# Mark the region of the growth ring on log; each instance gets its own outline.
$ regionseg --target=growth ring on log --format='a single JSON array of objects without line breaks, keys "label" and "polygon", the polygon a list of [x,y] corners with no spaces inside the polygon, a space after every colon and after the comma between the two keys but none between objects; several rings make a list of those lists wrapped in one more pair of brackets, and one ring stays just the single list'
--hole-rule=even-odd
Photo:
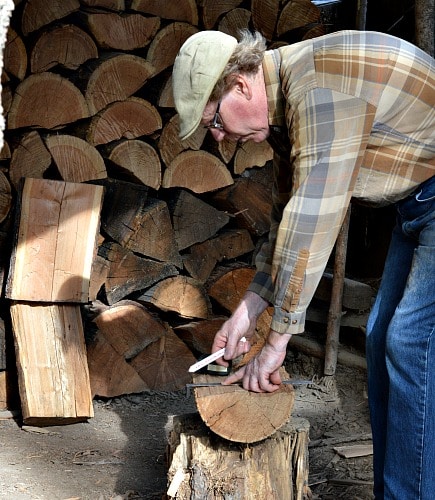
[{"label": "growth ring on log", "polygon": [[[287,422],[290,417],[294,402],[294,389],[292,385],[283,385],[273,393],[259,393],[248,391],[237,385],[225,386],[198,387],[194,389],[197,408],[205,424],[214,432],[227,440],[244,443],[253,443],[264,439],[270,436]],[[222,377],[203,374],[193,376],[193,383],[213,383],[222,381]],[[290,378],[282,368],[281,375],[283,380]]]}]

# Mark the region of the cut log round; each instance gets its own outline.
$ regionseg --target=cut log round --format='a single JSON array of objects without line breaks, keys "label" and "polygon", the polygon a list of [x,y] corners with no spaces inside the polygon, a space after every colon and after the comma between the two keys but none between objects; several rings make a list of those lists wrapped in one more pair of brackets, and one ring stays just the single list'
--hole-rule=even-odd
[{"label": "cut log round", "polygon": [[150,288],[136,299],[140,302],[144,302],[152,305],[165,312],[176,312],[180,317],[204,319],[208,318],[211,307],[208,299],[203,288],[194,280],[185,276],[177,276],[166,278]]},{"label": "cut log round", "polygon": [[27,35],[54,21],[59,20],[80,9],[80,0],[53,0],[49,2],[45,0],[28,0],[24,6],[22,17],[22,31],[24,35]]},{"label": "cut log round", "polygon": [[320,10],[309,0],[290,0],[281,11],[277,25],[277,36],[281,36],[288,31],[308,25],[312,23],[320,23]]},{"label": "cut log round", "polygon": [[160,27],[160,19],[157,17],[145,17],[139,14],[125,14],[99,12],[86,14],[86,22],[92,34],[100,47],[107,49],[111,49],[127,51],[131,51],[142,48],[148,45],[155,35]]},{"label": "cut log round", "polygon": [[[215,433],[228,440],[243,443],[252,443],[260,441],[272,435],[289,420],[294,402],[294,387],[289,384],[282,384],[278,390],[272,393],[257,393],[245,390],[239,385],[225,386],[197,387],[194,390],[197,408],[204,423]],[[203,374],[194,374],[193,383],[219,383],[223,380],[218,376]],[[284,380],[289,378],[285,370],[281,369],[281,378]]]},{"label": "cut log round", "polygon": [[185,41],[192,35],[199,30],[190,24],[178,22],[175,22],[165,27],[158,32],[151,43],[148,50],[147,56],[147,60],[152,64],[155,69],[157,74],[172,65],[179,50]]},{"label": "cut log round", "polygon": [[162,176],[160,159],[154,148],[149,144],[140,140],[123,140],[115,145],[108,156],[108,159],[111,161],[123,171],[125,171],[132,179],[156,190],[160,189]]},{"label": "cut log round", "polygon": [[92,115],[105,108],[107,105],[116,101],[122,101],[132,95],[143,86],[148,79],[155,73],[153,66],[146,60],[138,56],[131,54],[109,54],[104,57],[100,57],[90,76],[85,93],[86,102]]},{"label": "cut log round", "polygon": [[219,23],[218,30],[228,34],[236,38],[240,37],[240,31],[245,29],[249,29],[249,26],[251,17],[251,13],[248,9],[237,8],[232,10],[227,14],[223,18]]},{"label": "cut log round", "polygon": [[18,191],[20,183],[22,178],[30,177],[35,178],[43,178],[43,175],[52,162],[52,158],[49,152],[37,131],[32,131],[23,135],[13,152],[9,169],[9,177],[13,186]]},{"label": "cut log round", "polygon": [[184,21],[196,26],[198,25],[198,10],[195,0],[177,0],[176,2],[172,2],[170,7],[160,0],[133,0],[130,9],[148,14],[159,16],[160,18],[169,19],[176,21]]},{"label": "cut log round", "polygon": [[84,140],[72,135],[53,135],[48,137],[44,140],[51,154],[61,176],[64,181],[79,183],[97,179],[103,179],[107,177],[104,161],[97,149]]},{"label": "cut log round", "polygon": [[4,221],[9,213],[11,209],[12,200],[11,187],[9,182],[4,173],[0,171],[0,223]]},{"label": "cut log round", "polygon": [[136,97],[131,97],[123,101],[113,103],[109,105],[102,111],[93,117],[87,135],[88,142],[94,146],[104,144],[124,138],[129,139],[134,139],[144,135],[149,135],[162,128],[162,120],[160,115],[155,107],[147,101]]},{"label": "cut log round", "polygon": [[281,5],[281,0],[252,0],[251,5],[252,19],[254,28],[261,33],[268,41],[272,41],[274,37],[276,25]]},{"label": "cut log round", "polygon": [[185,151],[179,154],[171,163],[164,173],[162,184],[163,188],[181,187],[186,188],[196,193],[201,193],[213,191],[230,185],[234,183],[231,174],[223,162],[213,155],[203,150],[198,151]]},{"label": "cut log round", "polygon": [[26,74],[27,66],[27,51],[23,41],[19,35],[10,27],[9,28],[7,34],[6,44],[4,48],[3,61],[4,59],[4,70],[10,75],[15,76],[19,81],[23,80]]},{"label": "cut log round", "polygon": [[248,168],[264,166],[267,162],[273,159],[273,151],[270,145],[265,141],[258,143],[251,141],[247,141],[238,147],[234,160],[234,173],[239,174],[243,173]]},{"label": "cut log round", "polygon": [[84,31],[75,25],[63,25],[50,30],[43,32],[37,41],[32,50],[30,58],[30,67],[32,73],[44,72],[58,65],[72,70],[77,69],[85,62],[98,57],[98,50],[92,38]]},{"label": "cut log round", "polygon": [[187,139],[183,141],[179,138],[179,117],[177,113],[167,122],[162,131],[159,142],[159,151],[166,166],[169,166],[172,161],[178,154],[187,149],[196,150],[200,149],[205,137],[207,130],[202,127],[198,127],[196,131]]},{"label": "cut log round", "polygon": [[182,339],[190,348],[193,351],[208,355],[211,351],[215,335],[217,332],[228,318],[226,317],[215,317],[199,321],[192,322],[173,328],[178,337]]},{"label": "cut log round", "polygon": [[172,74],[170,74],[162,85],[160,89],[158,101],[158,106],[165,108],[174,108],[175,106],[173,95],[172,80]]},{"label": "cut log round", "polygon": [[202,5],[202,10],[203,22],[205,29],[213,29],[215,26],[219,18],[224,14],[239,6],[242,2],[242,0],[224,0],[217,2],[214,0],[203,0]]},{"label": "cut log round", "polygon": [[51,129],[80,120],[89,116],[88,107],[82,94],[74,84],[65,78],[50,72],[31,75],[21,82],[17,88],[8,115],[8,128],[13,129],[23,127],[38,127]]}]

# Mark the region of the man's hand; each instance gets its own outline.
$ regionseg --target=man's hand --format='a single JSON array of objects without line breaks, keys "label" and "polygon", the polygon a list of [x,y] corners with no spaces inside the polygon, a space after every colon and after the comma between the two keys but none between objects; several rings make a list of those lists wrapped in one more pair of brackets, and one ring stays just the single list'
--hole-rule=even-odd
[{"label": "man's hand", "polygon": [[251,360],[244,366],[223,381],[223,385],[228,385],[242,380],[244,389],[256,392],[273,392],[280,388],[281,380],[279,370],[283,363],[285,358],[287,344],[291,337],[291,334],[279,334],[271,329],[265,345],[258,355]]},{"label": "man's hand", "polygon": [[[212,349],[212,353],[222,348],[226,348],[224,358],[221,358],[215,362],[224,366],[228,366],[227,360],[233,359],[249,351],[251,346],[250,340],[254,334],[257,320],[260,315],[267,307],[268,303],[257,294],[248,291],[243,298],[231,316],[222,326],[220,330],[216,333]],[[239,341],[245,336],[246,342]]]}]

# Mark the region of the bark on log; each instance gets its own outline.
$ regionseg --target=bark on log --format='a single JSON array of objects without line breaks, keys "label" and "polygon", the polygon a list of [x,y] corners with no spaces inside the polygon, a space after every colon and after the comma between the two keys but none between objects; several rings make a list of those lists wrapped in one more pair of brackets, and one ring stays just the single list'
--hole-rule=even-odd
[{"label": "bark on log", "polygon": [[17,88],[8,114],[7,123],[9,129],[25,127],[38,127],[51,129],[83,119],[89,116],[89,111],[84,97],[76,86],[69,80],[59,75],[48,72],[29,75]]},{"label": "bark on log", "polygon": [[32,73],[38,73],[47,71],[56,66],[60,66],[68,69],[75,70],[87,61],[98,57],[98,50],[96,45],[91,36],[76,25],[62,25],[42,33],[36,42],[31,52],[30,59],[30,68]]},{"label": "bark on log", "polygon": [[169,437],[169,445],[168,496],[183,500],[194,498],[235,498],[235,496],[252,500],[304,500],[310,498],[310,491],[308,485],[308,461],[309,421],[294,417],[271,437],[258,443],[244,445],[239,443],[233,443],[211,434],[197,414],[174,416]]}]

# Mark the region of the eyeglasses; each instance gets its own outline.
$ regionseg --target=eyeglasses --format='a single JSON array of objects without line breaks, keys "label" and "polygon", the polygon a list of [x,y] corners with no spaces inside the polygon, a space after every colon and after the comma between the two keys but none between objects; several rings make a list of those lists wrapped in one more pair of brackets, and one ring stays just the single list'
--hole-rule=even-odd
[{"label": "eyeglasses", "polygon": [[221,104],[221,98],[218,102],[218,103],[214,117],[210,124],[204,126],[204,128],[209,129],[217,129],[222,130],[224,129],[224,125],[221,117],[219,113]]}]

